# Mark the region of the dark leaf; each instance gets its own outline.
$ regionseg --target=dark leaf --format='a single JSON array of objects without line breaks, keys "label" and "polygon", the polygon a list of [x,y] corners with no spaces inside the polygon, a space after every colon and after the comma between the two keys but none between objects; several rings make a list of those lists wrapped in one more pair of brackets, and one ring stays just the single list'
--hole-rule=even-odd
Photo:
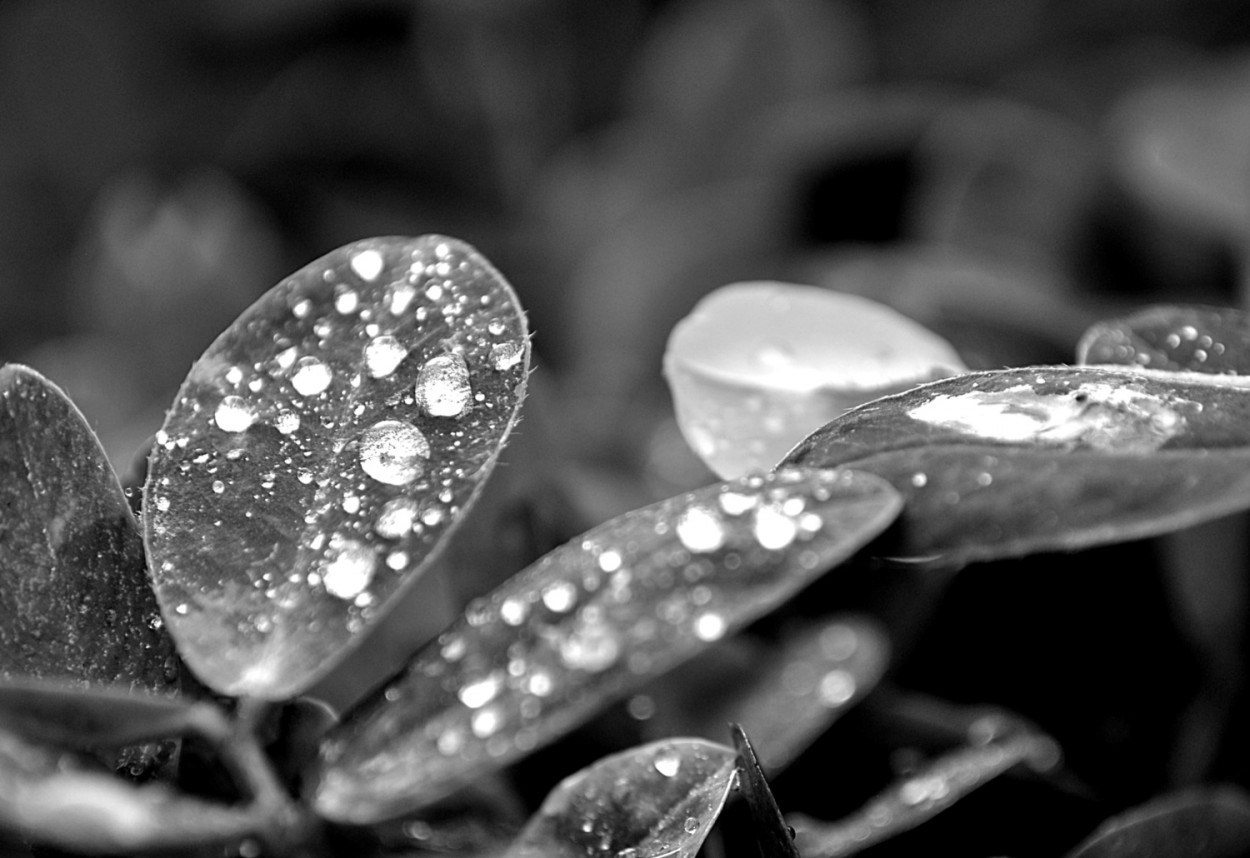
[{"label": "dark leaf", "polygon": [[1170,371],[1245,375],[1250,374],[1250,314],[1234,309],[1189,305],[1149,307],[1122,319],[1104,321],[1091,327],[1083,336],[1078,347],[1078,362],[1090,365],[1124,365]]},{"label": "dark leaf", "polygon": [[402,677],[367,700],[324,743],[314,803],[323,815],[340,821],[369,822],[426,805],[481,771],[500,766],[565,733],[599,709],[781,603],[878,534],[898,515],[898,495],[879,479],[852,472],[789,470],[708,487],[620,516],[565,544],[467,608],[465,616],[418,654]]},{"label": "dark leaf", "polygon": [[950,807],[970,792],[1022,762],[1043,770],[1058,764],[1059,750],[1053,739],[1039,734],[1022,732],[965,747],[942,756],[873,799],[851,817],[832,823],[822,822],[797,814],[789,818],[796,830],[796,842],[804,858],[830,858],[852,854],[917,826]]},{"label": "dark leaf", "polygon": [[881,551],[908,558],[942,557],[954,562],[1017,556],[1040,551],[1069,550],[1161,534],[1250,507],[1250,389],[1230,377],[1097,368],[1040,367],[977,373],[935,382],[861,406],[818,430],[793,449],[781,466],[852,467],[883,476],[908,498],[894,541],[883,541]]},{"label": "dark leaf", "polygon": [[594,858],[601,855],[694,858],[721,810],[735,781],[735,752],[729,748],[699,739],[676,738],[645,745],[605,758],[562,781],[545,800],[504,858]]},{"label": "dark leaf", "polygon": [[186,661],[202,680],[222,693],[277,699],[292,697],[327,672],[377,616],[423,571],[477,494],[518,414],[530,355],[524,316],[509,285],[474,249],[452,238],[427,237],[370,239],[340,248],[300,270],[266,294],[213,343],[192,369],[157,439],[145,492],[146,537],[159,599]]},{"label": "dark leaf", "polygon": [[1069,854],[1069,858],[1188,858],[1199,855],[1209,858],[1240,858],[1250,853],[1250,799],[1240,789],[1224,786],[1194,789],[1164,796],[1106,821],[1099,829]]},{"label": "dark leaf", "polygon": [[793,835],[783,818],[749,739],[738,724],[731,724],[731,731],[738,756],[737,767],[741,781],[741,787],[749,807],[754,824],[754,830],[763,858],[799,858]]},{"label": "dark leaf", "polygon": [[111,775],[74,764],[68,754],[26,742],[0,731],[0,829],[19,833],[33,843],[84,853],[125,855],[190,847],[236,844],[264,832],[265,823],[243,810],[219,806],[180,795],[161,785],[134,786]]}]

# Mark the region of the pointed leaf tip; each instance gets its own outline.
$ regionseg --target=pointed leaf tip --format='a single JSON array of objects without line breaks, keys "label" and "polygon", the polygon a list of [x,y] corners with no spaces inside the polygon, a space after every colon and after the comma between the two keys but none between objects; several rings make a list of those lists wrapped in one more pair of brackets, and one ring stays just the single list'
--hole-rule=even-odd
[{"label": "pointed leaf tip", "polygon": [[337,249],[290,276],[246,310],[194,365],[157,437],[145,492],[145,534],[160,602],[186,662],[206,684],[223,693],[275,699],[291,698],[324,675],[406,586],[422,573],[441,543],[473,502],[517,417],[528,371],[529,349],[525,316],[510,285],[473,248],[453,238],[374,238]]},{"label": "pointed leaf tip", "polygon": [[898,494],[878,478],[853,472],[796,469],[719,484],[619,516],[557,549],[468,607],[464,617],[418,654],[403,676],[351,712],[322,747],[312,800],[323,815],[340,821],[370,822],[407,812],[437,799],[486,769],[500,766],[563,734],[609,703],[773,608],[874,538],[900,511]]}]

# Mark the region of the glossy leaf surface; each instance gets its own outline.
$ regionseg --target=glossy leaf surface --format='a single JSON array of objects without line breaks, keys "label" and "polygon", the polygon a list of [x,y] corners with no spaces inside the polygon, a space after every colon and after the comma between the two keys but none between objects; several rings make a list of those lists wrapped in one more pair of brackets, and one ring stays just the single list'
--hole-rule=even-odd
[{"label": "glossy leaf surface", "polygon": [[607,757],[560,782],[506,854],[506,858],[594,858],[603,854],[627,858],[694,858],[721,810],[735,781],[735,752],[730,748],[698,739],[676,738],[649,744]]},{"label": "glossy leaf surface", "polygon": [[1151,307],[1120,319],[1104,321],[1091,327],[1083,336],[1078,347],[1079,363],[1094,365],[1128,365],[1159,370],[1242,375],[1250,374],[1250,315],[1235,309],[1188,305]]},{"label": "glossy leaf surface", "polygon": [[477,494],[516,418],[523,392],[529,357],[525,318],[509,285],[475,250],[453,238],[371,239],[338,249],[294,273],[247,310],[195,363],[158,437],[145,492],[146,537],[159,599],[186,661],[203,681],[222,693],[278,699],[294,696],[324,674],[405,585],[414,580]]},{"label": "glossy leaf surface", "polygon": [[1237,858],[1250,852],[1250,800],[1242,790],[1231,787],[1213,787],[1190,790],[1161,797],[1109,820],[1069,854],[1069,858],[1186,858],[1199,854],[1208,858]]},{"label": "glossy leaf surface", "polygon": [[792,833],[786,824],[768,783],[752,744],[740,725],[732,723],[731,728],[734,743],[739,755],[737,764],[742,790],[748,804],[754,824],[753,828],[763,858],[799,858]]},{"label": "glossy leaf surface", "polygon": [[700,652],[740,626],[771,609],[861,547],[892,521],[899,511],[898,494],[879,479],[857,473],[793,470],[711,486],[617,517],[552,552],[467,608],[466,615],[418,654],[403,676],[348,715],[323,746],[314,804],[326,817],[363,823],[398,814],[431,802],[484,769],[501,766],[568,731],[612,700],[635,689],[651,677]]},{"label": "glossy leaf surface", "polygon": [[60,390],[34,371],[15,364],[0,368],[0,677],[54,677],[89,684],[113,684],[156,691],[172,690],[178,677],[172,642],[167,635],[148,582],[139,532],[117,478],[83,416]]},{"label": "glossy leaf surface", "polygon": [[1250,507],[1250,389],[1228,376],[1089,367],[1040,367],[977,373],[931,383],[857,408],[813,433],[789,454],[782,464],[820,467],[849,466],[883,476],[908,498],[896,539],[881,549],[901,557],[964,561],[1016,556],[1039,551],[1068,550],[1159,534]]},{"label": "glossy leaf surface", "polygon": [[104,773],[75,765],[65,753],[23,741],[0,731],[0,828],[20,834],[34,843],[82,853],[127,855],[185,847],[237,843],[263,829],[263,824],[244,812],[178,795],[166,787],[155,785],[137,787]]},{"label": "glossy leaf surface", "polygon": [[724,480],[770,467],[807,434],[857,404],[937,378],[964,371],[964,365],[955,350],[935,334],[884,305],[865,298],[821,288],[772,282],[730,284],[709,294],[671,331],[664,359],[664,373],[672,394],[679,426],[694,450]]}]

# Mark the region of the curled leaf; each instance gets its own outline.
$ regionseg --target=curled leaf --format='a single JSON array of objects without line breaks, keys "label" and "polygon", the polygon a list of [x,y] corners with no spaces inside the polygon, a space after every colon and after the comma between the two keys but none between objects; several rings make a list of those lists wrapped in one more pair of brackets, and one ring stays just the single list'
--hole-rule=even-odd
[{"label": "curled leaf", "polygon": [[529,354],[525,318],[509,285],[475,250],[453,238],[371,239],[337,249],[287,278],[244,312],[193,366],[156,441],[145,491],[146,536],[158,596],[185,660],[203,681],[222,693],[277,699],[292,697],[327,672],[404,587],[420,575],[477,494],[514,423],[523,394]]},{"label": "curled leaf", "polygon": [[349,714],[323,745],[313,802],[322,815],[341,821],[369,822],[428,804],[483,770],[498,767],[565,733],[602,707],[773,608],[877,535],[899,513],[897,494],[879,479],[856,473],[796,469],[719,484],[625,514],[594,529],[549,554],[467,608],[465,616],[417,655],[403,675]]},{"label": "curled leaf", "polygon": [[820,288],[780,283],[754,282],[733,284],[710,293],[672,330],[664,359],[664,372],[673,396],[678,422],[688,442],[713,471],[727,479],[773,466],[801,438],[856,405],[928,381],[965,370],[957,353],[941,338],[889,308],[865,298]]},{"label": "curled leaf", "polygon": [[645,745],[605,758],[562,781],[547,798],[506,854],[505,858],[591,858],[601,855],[694,858],[721,810],[735,781],[735,752],[729,748],[699,739],[676,738]]},{"label": "curled leaf", "polygon": [[1083,335],[1078,347],[1078,362],[1089,365],[1128,365],[1166,371],[1250,375],[1250,314],[1235,309],[1189,305],[1149,307],[1124,318],[1099,322]]},{"label": "curled leaf", "polygon": [[1237,858],[1250,852],[1250,800],[1242,790],[1229,786],[1197,788],[1163,796],[1108,820],[1069,854],[1068,858],[1133,858],[1144,854],[1154,858],[1187,858],[1198,853],[1209,858]]},{"label": "curled leaf", "polygon": [[818,467],[848,466],[883,476],[908,498],[895,541],[883,548],[907,558],[943,557],[955,562],[1017,556],[1040,551],[1068,550],[1160,534],[1250,507],[1250,386],[1228,376],[1090,367],[1037,367],[970,374],[932,383],[858,407],[809,436],[788,455],[782,465]]}]

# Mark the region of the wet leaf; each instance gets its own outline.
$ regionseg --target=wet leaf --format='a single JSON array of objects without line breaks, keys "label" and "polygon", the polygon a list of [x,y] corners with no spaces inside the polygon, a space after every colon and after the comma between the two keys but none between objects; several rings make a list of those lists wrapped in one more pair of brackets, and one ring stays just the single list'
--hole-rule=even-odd
[{"label": "wet leaf", "polygon": [[0,367],[0,677],[61,677],[91,684],[109,683],[158,690],[171,689],[177,677],[172,648],[147,582],[141,539],[118,480],[83,416],[60,390],[34,371],[16,364]]},{"label": "wet leaf", "polygon": [[34,843],[83,853],[128,855],[182,847],[236,844],[263,831],[264,823],[243,811],[184,797],[161,785],[136,786],[81,765],[62,752],[25,742],[0,730],[0,829],[16,832]]},{"label": "wet leaf", "polygon": [[753,828],[763,858],[799,858],[792,833],[787,826],[778,807],[750,740],[738,724],[730,725],[734,743],[739,755],[737,765],[743,793],[749,806],[754,824]]},{"label": "wet leaf", "polygon": [[773,282],[754,282],[728,285],[703,298],[691,313],[672,329],[663,364],[682,432],[697,454],[725,480],[770,467],[806,435],[854,406],[916,384],[964,371],[963,363],[953,349],[939,337],[882,304],[857,296],[820,288]]},{"label": "wet leaf", "polygon": [[146,537],[158,596],[186,662],[206,684],[223,693],[277,699],[292,697],[326,673],[403,588],[419,576],[477,494],[514,422],[523,393],[529,355],[525,318],[509,285],[475,250],[453,238],[371,239],[337,249],[287,278],[242,314],[193,366],[157,439],[145,492]]},{"label": "wet leaf", "polygon": [[1094,365],[1124,365],[1171,371],[1250,375],[1250,314],[1235,309],[1188,305],[1148,307],[1122,319],[1104,321],[1091,327],[1083,336],[1078,347],[1079,363]]},{"label": "wet leaf", "polygon": [[192,704],[183,699],[111,687],[81,687],[55,681],[9,680],[0,683],[0,726],[21,736],[59,746],[80,748],[115,747],[152,740],[174,738],[191,731],[200,735],[214,730],[225,721],[206,712],[211,704]]},{"label": "wet leaf", "polygon": [[1040,367],[977,373],[939,381],[859,407],[813,433],[789,454],[782,464],[821,467],[849,466],[885,477],[908,499],[894,540],[884,541],[881,550],[909,559],[943,557],[953,562],[1017,556],[1040,551],[1067,550],[1161,534],[1250,507],[1250,388],[1233,377],[1106,368]]},{"label": "wet leaf", "polygon": [[369,822],[427,804],[484,770],[500,766],[565,733],[612,700],[631,692],[651,677],[695,655],[750,620],[774,608],[881,532],[898,513],[897,494],[880,480],[852,472],[791,470],[707,487],[624,515],[582,534],[468,606],[464,617],[418,654],[403,675],[352,712],[324,743],[313,801],[322,815],[342,821]]},{"label": "wet leaf", "polygon": [[649,855],[694,858],[721,810],[735,781],[735,752],[730,748],[699,739],[676,738],[645,745],[605,758],[562,781],[545,800],[504,858],[590,858],[601,855],[644,858]]},{"label": "wet leaf", "polygon": [[852,854],[917,826],[950,807],[972,791],[1021,763],[1027,763],[1041,769],[1053,767],[1059,760],[1058,746],[1049,737],[1032,733],[1019,733],[977,745],[971,745],[943,755],[876,797],[850,817],[836,822],[823,822],[798,814],[788,817],[796,832],[796,845],[804,858],[833,858]]},{"label": "wet leaf", "polygon": [[1243,791],[1234,787],[1223,786],[1194,789],[1162,797],[1108,820],[1070,854],[1068,858],[1186,858],[1199,854],[1208,858],[1239,858],[1250,852],[1250,800]]}]

